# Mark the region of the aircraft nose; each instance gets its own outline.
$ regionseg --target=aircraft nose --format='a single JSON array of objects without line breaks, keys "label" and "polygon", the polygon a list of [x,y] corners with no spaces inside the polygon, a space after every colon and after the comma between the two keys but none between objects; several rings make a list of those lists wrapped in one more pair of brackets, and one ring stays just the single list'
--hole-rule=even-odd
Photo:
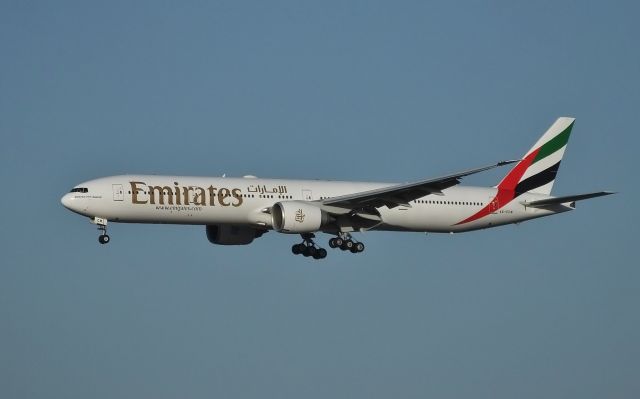
[{"label": "aircraft nose", "polygon": [[83,215],[87,212],[89,207],[86,199],[81,197],[80,198],[74,193],[66,193],[60,200],[61,204],[66,208],[73,212],[78,213]]},{"label": "aircraft nose", "polygon": [[66,193],[61,199],[61,203],[64,207],[68,209],[72,209],[72,196],[70,193]]}]

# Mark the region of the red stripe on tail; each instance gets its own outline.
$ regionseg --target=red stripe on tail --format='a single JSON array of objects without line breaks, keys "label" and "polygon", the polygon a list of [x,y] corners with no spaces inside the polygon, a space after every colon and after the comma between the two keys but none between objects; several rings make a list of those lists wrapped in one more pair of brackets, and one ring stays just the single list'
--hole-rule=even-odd
[{"label": "red stripe on tail", "polygon": [[499,210],[515,198],[515,189],[517,185],[526,171],[531,165],[535,159],[540,149],[538,148],[523,159],[509,172],[497,186],[498,191],[495,197],[484,207],[479,211],[471,216],[455,224],[457,225],[472,222]]}]

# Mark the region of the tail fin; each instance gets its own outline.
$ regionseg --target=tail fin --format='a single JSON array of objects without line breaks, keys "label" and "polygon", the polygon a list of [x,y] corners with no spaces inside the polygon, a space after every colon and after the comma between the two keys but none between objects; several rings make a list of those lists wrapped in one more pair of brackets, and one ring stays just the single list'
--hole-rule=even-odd
[{"label": "tail fin", "polygon": [[514,191],[516,197],[526,192],[550,195],[556,175],[559,169],[561,160],[565,150],[575,119],[570,117],[560,117],[555,122],[544,134],[497,186],[501,190]]}]

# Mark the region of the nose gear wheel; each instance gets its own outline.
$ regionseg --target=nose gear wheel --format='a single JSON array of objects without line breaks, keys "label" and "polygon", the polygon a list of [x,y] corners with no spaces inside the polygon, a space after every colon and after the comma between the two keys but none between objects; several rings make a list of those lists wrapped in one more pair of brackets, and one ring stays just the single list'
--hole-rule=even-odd
[{"label": "nose gear wheel", "polygon": [[99,235],[98,240],[101,244],[106,244],[110,242],[110,237],[107,233],[107,230],[106,225],[98,225],[98,229],[102,234]]}]

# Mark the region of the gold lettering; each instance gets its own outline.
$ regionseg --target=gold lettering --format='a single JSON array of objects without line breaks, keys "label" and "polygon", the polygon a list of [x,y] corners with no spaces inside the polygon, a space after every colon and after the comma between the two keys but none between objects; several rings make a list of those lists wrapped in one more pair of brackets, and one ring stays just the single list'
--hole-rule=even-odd
[{"label": "gold lettering", "polygon": [[181,200],[180,187],[179,187],[177,182],[173,182],[176,187],[174,188],[175,192],[175,199],[176,205],[181,205]]},{"label": "gold lettering", "polygon": [[150,204],[155,204],[156,192],[158,193],[159,204],[164,205],[165,203],[165,196],[168,196],[168,205],[173,205],[173,194],[172,190],[170,186],[148,186],[150,198]]},{"label": "gold lettering", "polygon": [[217,188],[212,185],[206,188],[195,186],[180,186],[178,182],[174,182],[174,186],[147,186],[146,183],[137,181],[130,181],[132,200],[132,204],[156,204],[163,205],[167,204],[172,205],[192,205],[207,206],[215,206],[216,202],[221,206],[227,207],[229,206],[238,207],[242,205],[244,200],[241,188]]},{"label": "gold lettering", "polygon": [[215,206],[215,202],[216,188],[212,186],[209,186],[208,189],[210,201],[210,206]]},{"label": "gold lettering", "polygon": [[206,194],[204,189],[200,187],[194,187],[195,192],[194,197],[193,203],[196,205],[206,206]]},{"label": "gold lettering", "polygon": [[189,197],[189,191],[194,189],[190,186],[188,187],[183,187],[184,203],[184,205],[188,205],[190,204]]},{"label": "gold lettering", "polygon": [[232,195],[237,201],[236,203],[232,203],[233,208],[234,207],[238,207],[243,203],[243,199],[241,194],[241,190],[237,188],[231,190],[232,194]]},{"label": "gold lettering", "polygon": [[143,190],[142,188],[138,189],[137,185],[145,185],[145,183],[143,182],[130,182],[131,187],[132,199],[132,203],[135,204],[146,204],[148,200],[139,200],[138,197],[139,191],[137,190]]},{"label": "gold lettering", "polygon": [[218,193],[218,201],[221,206],[225,206],[225,207],[230,205],[230,203],[226,203],[225,200],[230,194],[230,190],[226,188],[221,188],[219,192]]}]

